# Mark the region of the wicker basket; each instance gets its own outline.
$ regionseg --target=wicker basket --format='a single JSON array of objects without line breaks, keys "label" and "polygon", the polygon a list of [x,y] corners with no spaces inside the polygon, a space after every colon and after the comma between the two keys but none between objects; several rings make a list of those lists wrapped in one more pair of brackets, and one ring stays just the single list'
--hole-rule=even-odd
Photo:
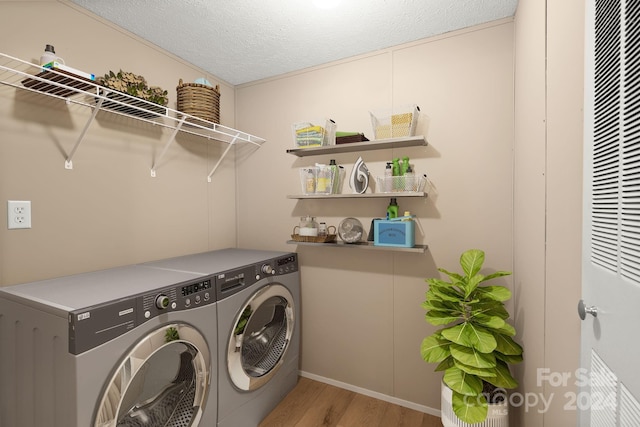
[{"label": "wicker basket", "polygon": [[177,110],[214,123],[220,124],[220,97],[219,84],[214,87],[197,83],[184,83],[181,78],[177,87]]}]

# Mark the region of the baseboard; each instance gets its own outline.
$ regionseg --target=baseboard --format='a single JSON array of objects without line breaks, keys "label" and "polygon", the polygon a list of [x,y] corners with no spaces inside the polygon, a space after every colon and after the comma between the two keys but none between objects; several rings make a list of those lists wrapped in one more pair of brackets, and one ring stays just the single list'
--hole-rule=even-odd
[{"label": "baseboard", "polygon": [[421,405],[391,396],[352,385],[303,371],[299,371],[299,375],[303,377],[344,389],[384,401],[438,417],[441,417],[441,411],[427,406]]}]

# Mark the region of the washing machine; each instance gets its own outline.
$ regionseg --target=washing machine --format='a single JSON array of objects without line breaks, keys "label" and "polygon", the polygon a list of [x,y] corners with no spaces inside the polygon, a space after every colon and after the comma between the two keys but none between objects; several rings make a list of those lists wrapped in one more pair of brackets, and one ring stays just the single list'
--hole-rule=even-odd
[{"label": "washing machine", "polygon": [[217,328],[212,327],[217,316],[214,279],[186,272],[166,271],[140,266],[127,266],[106,270],[0,288],[0,427],[159,427],[211,427],[217,422]]},{"label": "washing machine", "polygon": [[218,427],[256,427],[298,382],[300,331],[300,280],[297,253],[236,249],[224,249],[181,257],[146,264],[156,267],[213,276],[217,298],[218,352]]}]

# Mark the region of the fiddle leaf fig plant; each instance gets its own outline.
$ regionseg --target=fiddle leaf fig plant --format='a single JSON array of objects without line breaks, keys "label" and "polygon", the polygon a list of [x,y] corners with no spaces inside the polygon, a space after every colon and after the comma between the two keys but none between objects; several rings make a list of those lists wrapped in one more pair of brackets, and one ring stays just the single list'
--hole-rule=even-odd
[{"label": "fiddle leaf fig plant", "polygon": [[454,412],[459,419],[470,424],[485,421],[488,411],[488,403],[498,403],[490,399],[489,391],[497,389],[504,399],[504,390],[517,387],[518,383],[511,374],[509,365],[523,361],[523,349],[513,338],[517,332],[507,321],[509,315],[503,303],[511,298],[511,291],[503,286],[488,286],[483,283],[512,273],[501,270],[485,276],[480,273],[486,256],[482,250],[472,249],[461,254],[460,263],[463,275],[438,268],[440,272],[448,276],[449,281],[433,278],[426,279],[429,288],[422,306],[426,311],[425,320],[433,325],[443,327],[424,339],[421,345],[421,356],[427,363],[437,363],[435,371],[444,371],[443,381],[452,391],[452,404]]}]

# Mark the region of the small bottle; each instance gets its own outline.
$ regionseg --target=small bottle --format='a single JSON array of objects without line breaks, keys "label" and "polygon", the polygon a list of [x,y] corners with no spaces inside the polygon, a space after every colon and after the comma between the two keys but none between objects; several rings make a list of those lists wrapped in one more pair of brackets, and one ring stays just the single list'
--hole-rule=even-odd
[{"label": "small bottle", "polygon": [[[400,164],[400,159],[398,158],[394,158],[392,162],[393,166],[392,167],[392,175],[393,177],[397,177],[401,175]],[[400,179],[398,178],[392,178],[392,186],[391,191],[397,191],[402,189],[403,188],[399,188]]]},{"label": "small bottle", "polygon": [[398,206],[396,198],[391,198],[390,203],[387,208],[387,219],[393,219],[398,217]]},{"label": "small bottle", "polygon": [[46,44],[45,50],[42,54],[40,58],[40,65],[43,66],[51,62],[56,61],[61,62],[55,53],[55,50],[53,45]]},{"label": "small bottle", "polygon": [[401,169],[401,175],[406,175],[406,173],[407,171],[410,166],[409,162],[409,158],[408,156],[404,156],[402,160]]},{"label": "small bottle", "polygon": [[340,185],[339,184],[340,180],[339,173],[339,168],[336,163],[336,159],[332,159],[330,160],[331,182],[332,182],[331,189],[331,193],[334,194],[338,194],[340,189]]},{"label": "small bottle", "polygon": [[318,236],[326,237],[328,234],[326,223],[327,222],[321,222],[319,223],[318,232]]},{"label": "small bottle", "polygon": [[393,173],[392,168],[392,163],[387,161],[386,166],[384,173],[384,186],[383,191],[386,192],[391,192],[392,190]]},{"label": "small bottle", "polygon": [[315,164],[318,168],[318,173],[316,183],[316,194],[330,194],[332,189],[331,184],[331,172],[330,168],[326,165],[322,164]]},{"label": "small bottle", "polygon": [[416,190],[415,174],[414,174],[413,170],[410,165],[409,165],[405,173],[405,191],[411,191],[415,192]]},{"label": "small bottle", "polygon": [[304,170],[305,193],[306,194],[314,194],[316,191],[316,175],[313,168],[309,168]]}]

